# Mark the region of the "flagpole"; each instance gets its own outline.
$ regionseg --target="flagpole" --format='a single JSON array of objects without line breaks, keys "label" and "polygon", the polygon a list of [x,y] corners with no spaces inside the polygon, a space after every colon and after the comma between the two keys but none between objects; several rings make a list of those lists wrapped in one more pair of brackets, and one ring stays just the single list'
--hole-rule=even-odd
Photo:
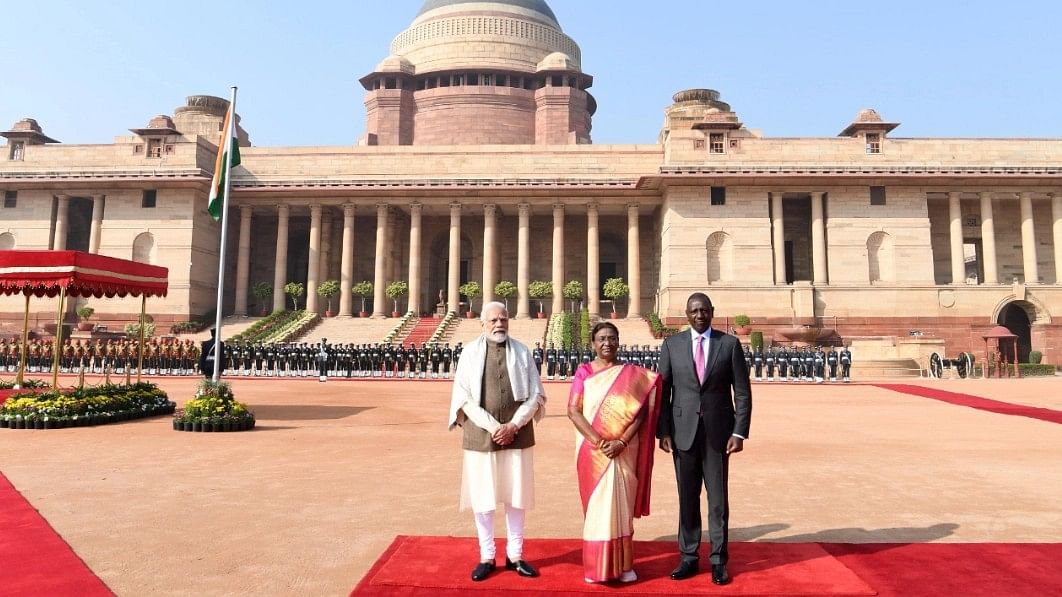
[{"label": "flagpole", "polygon": [[236,102],[237,86],[231,86],[231,92],[229,121],[225,132],[223,141],[224,147],[220,149],[223,153],[225,162],[222,166],[225,173],[221,219],[220,253],[219,257],[214,346],[214,366],[212,381],[218,383],[220,376],[220,368],[223,357],[222,350],[222,315],[224,292],[225,268],[229,204],[232,173],[231,171],[233,134],[235,129],[236,113],[235,108]]}]

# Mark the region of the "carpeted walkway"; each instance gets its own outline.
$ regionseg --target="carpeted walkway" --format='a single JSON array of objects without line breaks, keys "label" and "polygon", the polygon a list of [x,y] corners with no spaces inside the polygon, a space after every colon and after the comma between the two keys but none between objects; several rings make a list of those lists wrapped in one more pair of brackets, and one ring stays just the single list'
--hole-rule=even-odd
[{"label": "carpeted walkway", "polygon": [[75,596],[80,597],[109,596],[113,593],[85,564],[72,549],[10,483],[0,472],[0,594],[7,596],[36,596],[47,595],[51,597]]},{"label": "carpeted walkway", "polygon": [[924,397],[945,402],[952,404],[1000,414],[1026,417],[1054,423],[1062,424],[1062,411],[998,401],[970,395],[913,385],[903,384],[871,384],[877,387],[897,392]]},{"label": "carpeted walkway", "polygon": [[[915,595],[1014,596],[1059,594],[1062,589],[1062,571],[1057,564],[1062,555],[1062,544],[888,544],[732,543],[729,569],[735,581],[726,587],[713,586],[706,566],[696,578],[674,582],[668,576],[678,559],[674,542],[636,542],[636,570],[640,578],[636,583],[600,585],[583,582],[580,540],[527,540],[524,556],[541,571],[541,578],[526,579],[502,568],[484,582],[474,583],[468,578],[479,550],[474,538],[398,536],[351,593],[355,596],[405,595],[454,596],[472,594],[541,594],[569,596],[614,592],[638,596],[675,595]],[[499,555],[505,548],[499,541]]]}]

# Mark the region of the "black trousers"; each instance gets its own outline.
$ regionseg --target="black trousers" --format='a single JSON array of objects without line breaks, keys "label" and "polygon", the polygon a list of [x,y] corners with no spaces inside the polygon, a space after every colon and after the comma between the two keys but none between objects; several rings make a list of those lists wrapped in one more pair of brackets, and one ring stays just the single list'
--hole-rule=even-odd
[{"label": "black trousers", "polygon": [[678,540],[682,561],[698,561],[702,533],[701,502],[701,486],[708,492],[708,519],[711,548],[709,559],[712,564],[726,564],[728,560],[728,522],[729,516],[728,483],[729,455],[715,450],[706,440],[703,420],[699,420],[695,439],[689,451],[673,449],[679,498],[679,525]]}]

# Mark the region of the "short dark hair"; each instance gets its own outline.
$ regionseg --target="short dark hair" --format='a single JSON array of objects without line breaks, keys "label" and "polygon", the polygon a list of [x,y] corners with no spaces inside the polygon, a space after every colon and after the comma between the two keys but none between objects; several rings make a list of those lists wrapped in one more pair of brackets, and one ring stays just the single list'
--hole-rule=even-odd
[{"label": "short dark hair", "polygon": [[686,303],[687,307],[693,300],[698,299],[702,300],[706,303],[709,308],[713,307],[711,300],[708,295],[702,292],[695,292],[689,296]]},{"label": "short dark hair", "polygon": [[602,329],[608,328],[615,332],[618,340],[619,336],[619,331],[617,327],[612,323],[608,321],[602,321],[594,325],[591,331],[590,335],[591,339],[595,338],[597,333]]}]

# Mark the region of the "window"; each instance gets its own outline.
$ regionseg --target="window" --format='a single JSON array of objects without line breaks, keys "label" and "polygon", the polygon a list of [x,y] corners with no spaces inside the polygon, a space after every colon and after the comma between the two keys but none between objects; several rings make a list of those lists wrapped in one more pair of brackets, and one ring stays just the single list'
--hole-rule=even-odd
[{"label": "window", "polygon": [[155,208],[157,200],[157,190],[144,190],[142,197],[142,208]]},{"label": "window", "polygon": [[556,75],[551,77],[550,85],[553,87],[563,87],[563,81],[564,77],[562,76]]},{"label": "window", "polygon": [[884,186],[870,186],[870,205],[875,206],[882,206],[886,205],[886,191]]},{"label": "window", "polygon": [[881,154],[881,133],[866,133],[866,154]]},{"label": "window", "polygon": [[710,205],[715,206],[720,206],[725,205],[726,199],[726,187],[714,187],[710,187]]},{"label": "window", "polygon": [[5,191],[4,196],[4,201],[3,208],[15,208],[17,205],[17,191]]},{"label": "window", "polygon": [[725,135],[722,133],[710,133],[709,138],[709,152],[713,154],[725,154]]},{"label": "window", "polygon": [[144,145],[142,144],[135,144],[134,147],[134,154],[142,154],[144,151]]},{"label": "window", "polygon": [[491,74],[483,74],[481,81],[481,85],[486,86],[493,86],[494,82],[494,76]]},{"label": "window", "polygon": [[162,139],[149,139],[147,145],[147,158],[162,158]]},{"label": "window", "polygon": [[164,147],[164,153],[167,155],[174,155],[175,153],[175,145],[173,144],[166,144]]},{"label": "window", "polygon": [[24,148],[25,146],[23,141],[12,141],[10,149],[9,159],[14,160],[24,160]]}]

